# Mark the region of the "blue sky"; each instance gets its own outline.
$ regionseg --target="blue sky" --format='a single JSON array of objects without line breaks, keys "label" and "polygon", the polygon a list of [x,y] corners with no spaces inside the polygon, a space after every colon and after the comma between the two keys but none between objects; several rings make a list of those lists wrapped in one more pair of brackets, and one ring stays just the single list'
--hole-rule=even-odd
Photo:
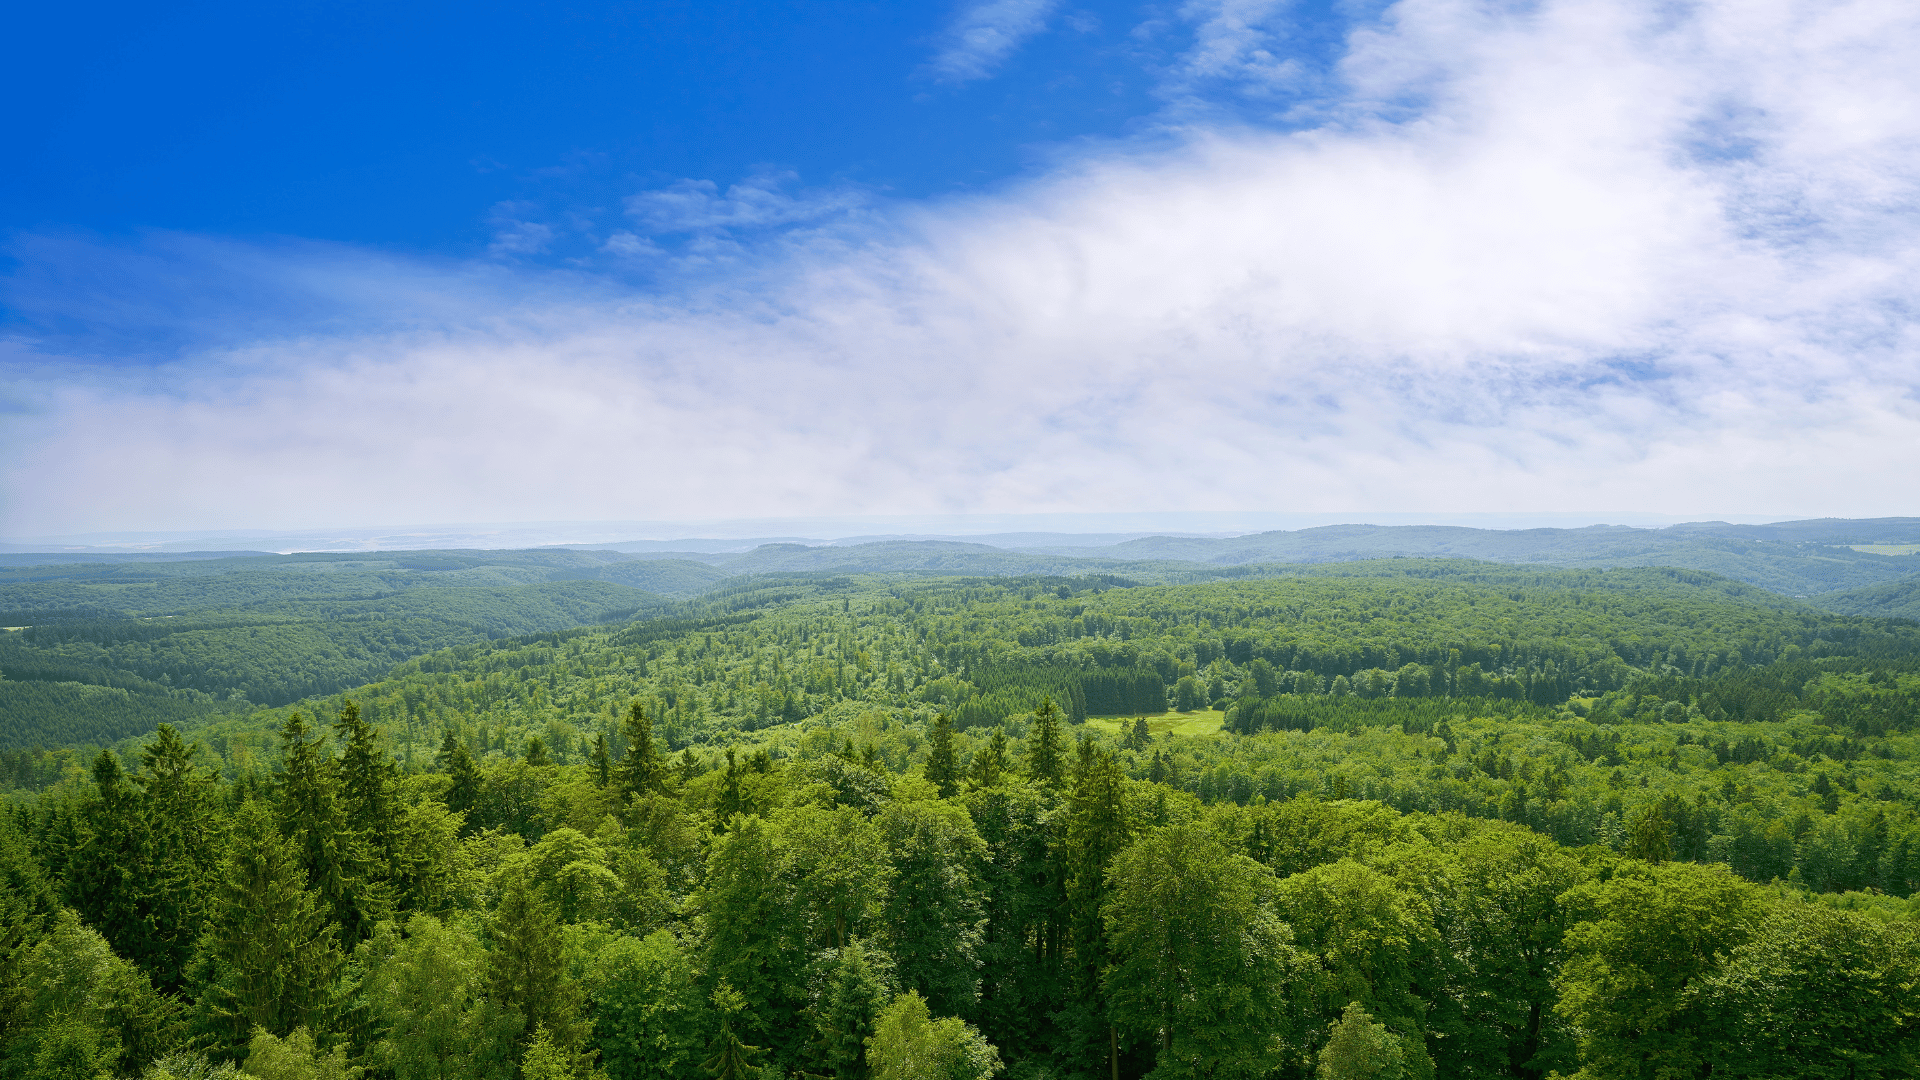
[{"label": "blue sky", "polygon": [[[12,230],[75,231],[113,240],[151,228],[230,237],[293,236],[464,258],[486,253],[502,202],[543,220],[614,215],[633,191],[692,177],[725,185],[756,174],[794,173],[794,185],[855,184],[892,199],[983,189],[1042,167],[1063,143],[1140,135],[1164,106],[1154,77],[1193,37],[1175,5],[1065,4],[1028,0],[976,5],[724,0],[713,2],[523,4],[339,3],[40,6],[16,40],[37,43],[11,56],[2,78],[15,120],[0,199]],[[1306,6],[1273,20],[1293,59],[1323,70],[1337,45],[1342,16]],[[1291,101],[1270,98],[1240,112],[1258,123],[1282,114]]]},{"label": "blue sky", "polygon": [[113,5],[28,12],[0,81],[11,111],[0,175],[0,535],[400,522],[1180,511],[1877,515],[1920,512],[1920,350],[1910,303],[1920,272],[1920,16],[1906,3],[1604,0],[1183,0],[1156,4],[985,0],[937,5],[834,3]]}]

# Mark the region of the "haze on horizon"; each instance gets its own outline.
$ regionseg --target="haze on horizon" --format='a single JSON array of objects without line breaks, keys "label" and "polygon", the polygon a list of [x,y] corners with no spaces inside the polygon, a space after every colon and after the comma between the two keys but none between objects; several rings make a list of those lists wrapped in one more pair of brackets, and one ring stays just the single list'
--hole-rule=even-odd
[{"label": "haze on horizon", "polygon": [[1661,4],[1646,0],[1415,0],[1357,5],[1198,0],[1177,7],[983,0],[910,14],[723,3],[697,21],[590,6],[569,21],[521,11],[424,6],[381,22],[358,15],[103,12],[92,36],[41,13],[50,50],[5,77],[24,118],[0,192],[10,262],[0,292],[0,538],[311,527],[314,522],[578,522],[1211,512],[1577,515],[1599,506],[1688,521],[1777,506],[1798,517],[1911,515],[1920,491],[1920,362],[1911,300],[1920,276],[1920,10],[1893,1]]}]

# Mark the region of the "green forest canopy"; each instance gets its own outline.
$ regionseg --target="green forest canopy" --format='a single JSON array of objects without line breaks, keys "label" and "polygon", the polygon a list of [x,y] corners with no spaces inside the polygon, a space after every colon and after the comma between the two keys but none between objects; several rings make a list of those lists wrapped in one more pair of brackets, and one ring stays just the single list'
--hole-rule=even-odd
[{"label": "green forest canopy", "polygon": [[[235,1062],[254,1076],[659,1078],[882,1077],[1489,1076],[1898,1076],[1920,1063],[1920,767],[1920,627],[1822,612],[1709,574],[1671,570],[1547,571],[1448,561],[1395,560],[1204,584],[1142,585],[1118,577],[929,579],[798,575],[737,581],[633,621],[466,642],[407,659],[375,682],[276,708],[242,705],[103,750],[0,753],[0,782],[13,788],[0,823],[0,1065],[11,1075],[201,1077]],[[241,656],[198,655],[270,671],[274,649],[248,634]],[[1220,730],[1191,733],[1178,716],[1220,716]],[[389,597],[446,613],[430,589]]]}]

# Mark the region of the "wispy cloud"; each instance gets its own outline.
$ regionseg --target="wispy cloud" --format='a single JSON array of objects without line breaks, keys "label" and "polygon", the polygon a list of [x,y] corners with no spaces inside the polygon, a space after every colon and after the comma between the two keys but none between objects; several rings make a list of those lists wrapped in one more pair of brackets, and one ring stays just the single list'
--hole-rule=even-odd
[{"label": "wispy cloud", "polygon": [[1058,0],[978,0],[963,9],[940,37],[940,48],[928,64],[929,72],[940,82],[963,83],[990,77],[1028,40],[1046,29],[1046,21],[1058,5]]},{"label": "wispy cloud", "polygon": [[493,231],[488,250],[492,255],[508,257],[534,255],[545,252],[555,239],[555,229],[548,223],[528,219],[527,215],[536,208],[529,204],[512,202],[496,204],[488,218]]},{"label": "wispy cloud", "polygon": [[[1905,3],[1556,0],[1521,6],[1460,0],[1404,0],[1351,42],[1331,123],[1287,135],[1193,124],[1178,147],[1099,149],[1007,192],[915,206],[847,207],[778,182],[663,188],[630,205],[633,251],[646,255],[642,234],[710,237],[793,222],[844,221],[822,239],[756,250],[725,273],[636,292],[593,277],[498,265],[477,271],[202,242],[195,258],[261,268],[381,315],[366,331],[339,317],[184,350],[169,364],[82,376],[56,339],[14,340],[0,364],[16,375],[1,454],[10,534],[344,520],[527,520],[932,512],[1216,508],[1542,511],[1611,506],[1684,514],[1785,506],[1838,514],[1911,513],[1920,488],[1920,72],[1920,13]],[[123,261],[128,284],[172,265],[138,250],[95,252],[92,268]]]},{"label": "wispy cloud", "polygon": [[816,222],[845,215],[864,206],[868,200],[861,190],[847,186],[794,190],[800,177],[790,171],[762,171],[727,187],[724,192],[711,180],[684,179],[664,188],[645,191],[629,197],[624,204],[628,216],[652,233],[696,233],[743,229],[752,230]]}]

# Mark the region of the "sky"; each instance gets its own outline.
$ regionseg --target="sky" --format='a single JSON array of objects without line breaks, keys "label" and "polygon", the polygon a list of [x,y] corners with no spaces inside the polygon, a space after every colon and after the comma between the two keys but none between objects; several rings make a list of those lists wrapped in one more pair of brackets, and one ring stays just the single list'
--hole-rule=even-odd
[{"label": "sky", "polygon": [[10,121],[0,133],[0,537],[413,522],[687,520],[1174,512],[1874,516],[1920,514],[1920,64],[1920,7],[1882,0],[1535,0],[852,3],[104,5],[27,12],[0,78]]}]

